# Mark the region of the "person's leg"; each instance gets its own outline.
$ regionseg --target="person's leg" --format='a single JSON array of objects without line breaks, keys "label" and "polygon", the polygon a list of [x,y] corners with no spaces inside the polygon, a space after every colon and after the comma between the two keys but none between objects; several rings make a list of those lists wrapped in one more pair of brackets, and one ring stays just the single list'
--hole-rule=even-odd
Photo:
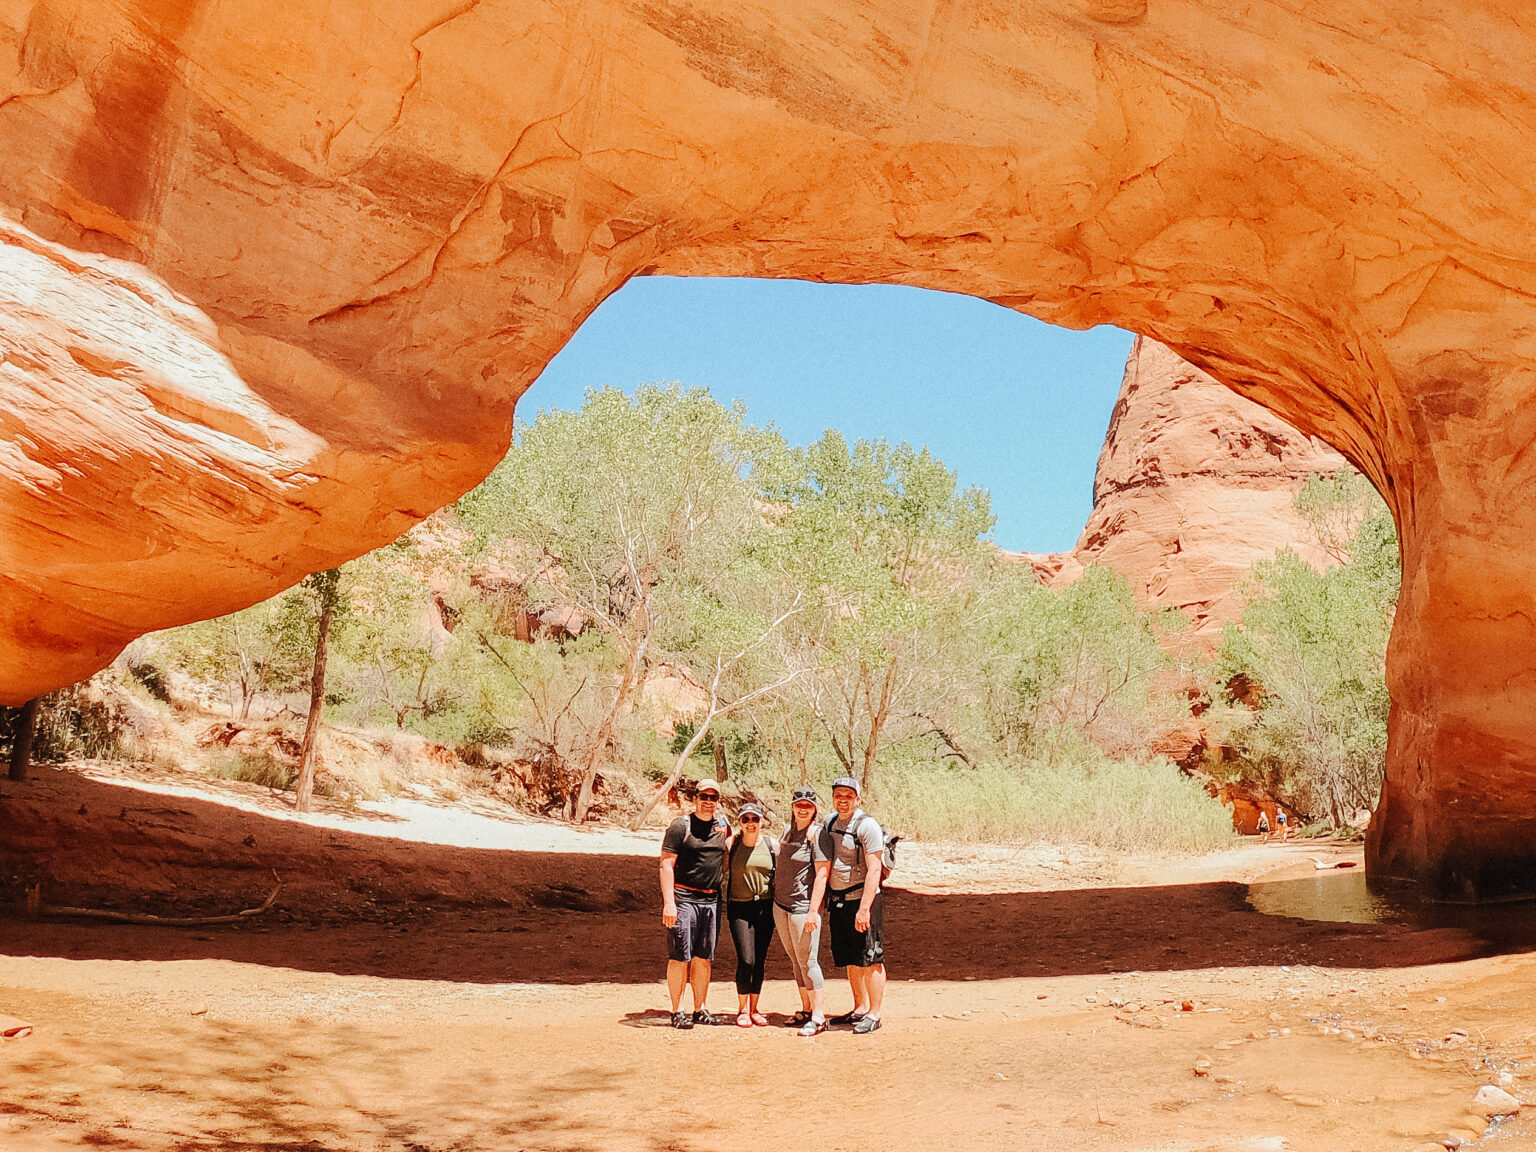
[{"label": "person's leg", "polygon": [[880,1018],[886,982],[883,937],[883,912],[884,894],[876,894],[871,907],[869,925],[862,939],[862,950],[864,1001],[866,1009],[865,1018],[855,1026],[855,1031],[866,1034],[877,1030],[881,1023]]},{"label": "person's leg", "polygon": [[753,990],[751,984],[756,944],[750,905],[732,902],[728,907],[728,922],[736,953],[735,984],[738,995],[738,1023],[742,1022],[741,1018],[749,1013],[749,997]]},{"label": "person's leg", "polygon": [[679,1011],[683,990],[687,983],[689,962],[669,959],[667,970],[667,981],[671,1004],[671,1010],[674,1015]]},{"label": "person's leg", "polygon": [[847,972],[853,1003],[851,1014],[856,1017],[867,1014],[868,1008],[867,968],[855,965],[848,965]]},{"label": "person's leg", "polygon": [[884,963],[866,969],[866,992],[869,1005],[868,1014],[876,1018],[880,1017],[886,981],[886,972]]},{"label": "person's leg", "polygon": [[748,1007],[754,1025],[766,1025],[767,1021],[759,1009],[759,1001],[765,977],[767,959],[774,930],[772,901],[764,900],[756,903],[753,910],[752,923],[754,950],[749,982]]},{"label": "person's leg", "polygon": [[668,956],[667,981],[672,1013],[675,1017],[680,1010],[683,990],[688,981],[689,964],[693,956],[692,943],[694,933],[693,908],[685,902],[678,902],[678,917],[675,925],[667,929],[667,942]]},{"label": "person's leg", "polygon": [[808,934],[804,932],[804,918],[801,917],[799,939],[803,948],[803,965],[810,988],[810,1009],[813,1020],[820,1021],[824,1019],[824,977],[819,961],[819,949],[821,930],[819,926]]},{"label": "person's leg", "polygon": [[695,1014],[706,1011],[706,1004],[711,976],[712,962],[701,958],[695,958],[690,964],[688,969]]},{"label": "person's leg", "polygon": [[720,907],[718,903],[695,905],[697,926],[693,939],[694,958],[690,970],[690,982],[693,994],[695,1020],[702,1023],[712,1023],[713,1019],[709,1016],[706,1004],[712,972],[712,962],[718,937]]},{"label": "person's leg", "polygon": [[752,916],[753,960],[749,976],[749,993],[754,1005],[761,992],[764,983],[769,946],[773,933],[772,908],[771,902],[761,901],[754,907]]},{"label": "person's leg", "polygon": [[802,1011],[809,1012],[811,1008],[810,985],[796,943],[804,923],[804,917],[795,917],[785,909],[775,905],[773,913],[776,934],[790,962],[794,979],[802,1006]]}]

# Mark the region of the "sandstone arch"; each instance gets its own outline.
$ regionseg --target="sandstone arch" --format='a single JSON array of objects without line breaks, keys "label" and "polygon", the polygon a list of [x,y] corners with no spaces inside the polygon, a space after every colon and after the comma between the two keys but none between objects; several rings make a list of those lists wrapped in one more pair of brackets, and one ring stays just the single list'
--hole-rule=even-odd
[{"label": "sandstone arch", "polygon": [[1381,487],[1402,529],[1406,577],[1390,664],[1395,707],[1389,783],[1371,845],[1371,868],[1472,897],[1536,888],[1536,595],[1532,595],[1533,331],[1536,96],[1526,78],[1536,26],[1509,0],[1469,0],[1396,10],[1358,0],[1040,0],[763,1],[721,9],[688,0],[298,0],[279,6],[248,0],[9,0],[0,14],[0,321],[0,452],[0,697],[14,701],[92,670],[135,633],[231,608],[381,541],[474,482],[504,446],[514,399],[605,294],[645,271],[900,282],[975,294],[1070,327],[1110,321],[1157,339],[1346,454]]}]

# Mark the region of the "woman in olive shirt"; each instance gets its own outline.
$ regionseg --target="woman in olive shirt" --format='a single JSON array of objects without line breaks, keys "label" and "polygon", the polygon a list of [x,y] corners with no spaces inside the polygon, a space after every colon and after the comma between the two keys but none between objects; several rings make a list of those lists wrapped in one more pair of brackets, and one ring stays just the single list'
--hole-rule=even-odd
[{"label": "woman in olive shirt", "polygon": [[727,890],[727,916],[737,955],[735,979],[739,998],[738,1025],[747,1028],[769,1024],[758,1008],[769,944],[774,935],[773,871],[777,845],[772,839],[762,836],[763,814],[756,804],[745,803],[739,811],[739,832],[729,852]]}]

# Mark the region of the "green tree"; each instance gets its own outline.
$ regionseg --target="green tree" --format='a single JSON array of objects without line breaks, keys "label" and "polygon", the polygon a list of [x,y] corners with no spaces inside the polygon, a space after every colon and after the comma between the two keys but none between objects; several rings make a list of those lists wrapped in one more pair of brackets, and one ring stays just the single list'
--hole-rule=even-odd
[{"label": "green tree", "polygon": [[831,430],[817,442],[792,454],[792,470],[773,496],[785,508],[773,546],[780,551],[782,569],[813,598],[818,620],[817,689],[796,689],[796,704],[810,708],[843,769],[871,787],[882,748],[920,737],[939,735],[960,748],[953,730],[938,716],[946,690],[957,686],[960,669],[953,660],[970,621],[967,590],[971,568],[984,553],[993,519],[985,491],[959,487],[957,478],[927,451],[877,440],[849,443]]},{"label": "green tree", "polygon": [[[1254,568],[1252,598],[1239,625],[1227,627],[1219,665],[1220,675],[1228,681],[1240,673],[1259,686],[1259,704],[1234,735],[1243,759],[1300,809],[1342,828],[1357,809],[1375,807],[1384,768],[1390,701],[1385,682],[1385,654],[1400,582],[1399,548],[1392,519],[1377,495],[1349,482],[1358,504],[1353,535],[1336,549],[1342,561],[1319,574],[1288,550]],[[1311,479],[1298,498],[1298,508],[1325,506],[1335,522],[1345,514],[1336,509],[1342,481],[1335,477]]]},{"label": "green tree", "polygon": [[700,635],[694,619],[701,606],[719,599],[718,586],[763,521],[749,476],[757,458],[783,450],[777,435],[746,426],[741,405],[726,409],[701,389],[642,386],[632,398],[613,388],[589,392],[580,412],[546,411],[521,432],[513,449],[486,482],[459,503],[460,513],[482,542],[524,567],[531,602],[574,609],[611,647],[619,658],[617,676],[591,677],[580,691],[604,696],[601,709],[573,708],[571,715],[594,715],[596,725],[580,743],[580,783],[569,812],[576,823],[587,819],[599,771],[614,751],[615,726],[635,708],[652,663]]},{"label": "green tree", "polygon": [[1107,567],[1091,565],[1080,579],[1058,592],[1042,588],[1029,573],[1001,573],[1003,610],[993,615],[993,633],[984,641],[983,668],[993,737],[1010,754],[1058,756],[1063,740],[1084,737],[1102,749],[1123,755],[1140,749],[1159,717],[1149,715],[1155,673],[1172,665],[1160,638],[1184,623],[1176,613],[1144,613],[1138,608],[1126,579]]}]

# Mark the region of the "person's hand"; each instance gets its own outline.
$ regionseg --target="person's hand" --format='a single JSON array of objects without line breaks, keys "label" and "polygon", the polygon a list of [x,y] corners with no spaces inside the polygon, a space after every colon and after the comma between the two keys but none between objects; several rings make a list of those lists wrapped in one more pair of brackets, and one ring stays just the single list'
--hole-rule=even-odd
[{"label": "person's hand", "polygon": [[810,912],[806,917],[803,928],[803,934],[808,935],[820,929],[821,925],[821,918],[818,912]]},{"label": "person's hand", "polygon": [[861,907],[856,914],[855,923],[856,932],[865,932],[869,930],[870,924],[870,913],[867,908]]},{"label": "person's hand", "polygon": [[675,904],[670,903],[664,905],[662,916],[663,923],[665,927],[670,928],[675,927],[677,920],[677,908]]}]

